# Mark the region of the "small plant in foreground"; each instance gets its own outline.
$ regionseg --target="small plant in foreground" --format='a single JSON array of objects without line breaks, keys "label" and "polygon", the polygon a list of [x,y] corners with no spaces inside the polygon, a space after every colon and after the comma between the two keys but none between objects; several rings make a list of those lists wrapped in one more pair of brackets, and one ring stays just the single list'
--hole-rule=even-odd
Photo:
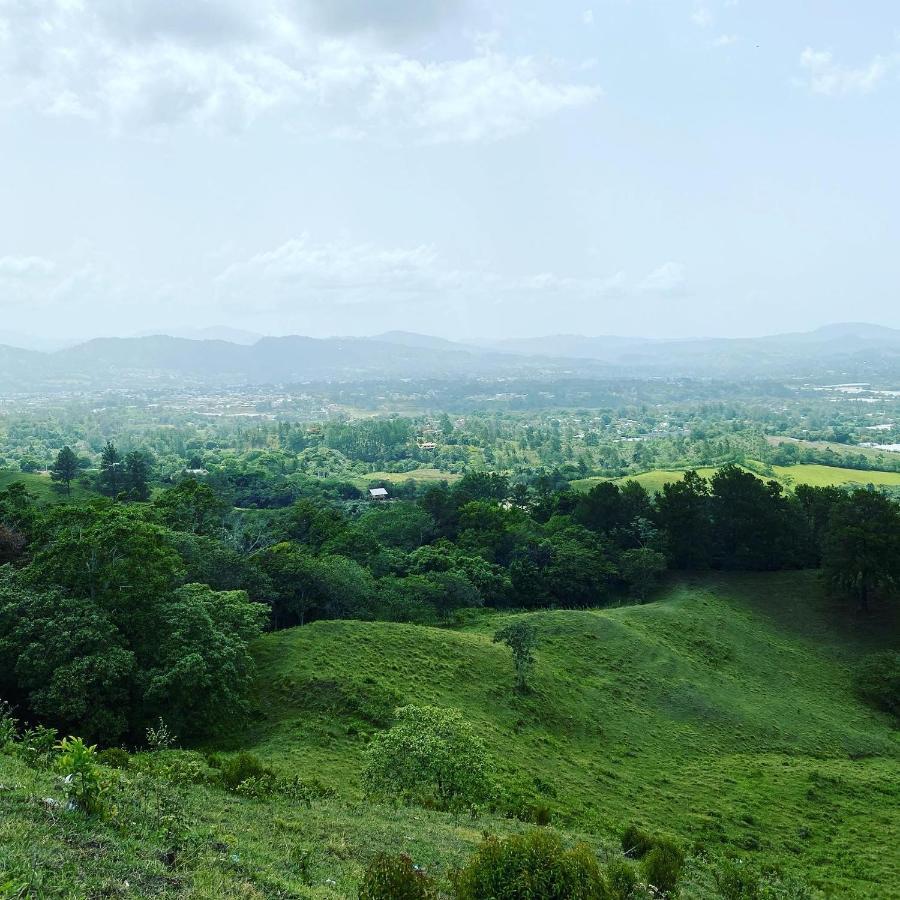
[{"label": "small plant in foreground", "polygon": [[81,738],[69,737],[62,740],[56,747],[60,754],[57,766],[64,776],[63,780],[68,798],[68,808],[81,810],[89,815],[96,815],[103,811],[102,793],[103,789],[94,746],[88,746]]},{"label": "small plant in foreground", "polygon": [[358,895],[361,900],[431,900],[439,896],[433,881],[426,873],[414,865],[410,857],[404,854],[397,856],[380,853],[371,862],[363,878]]}]

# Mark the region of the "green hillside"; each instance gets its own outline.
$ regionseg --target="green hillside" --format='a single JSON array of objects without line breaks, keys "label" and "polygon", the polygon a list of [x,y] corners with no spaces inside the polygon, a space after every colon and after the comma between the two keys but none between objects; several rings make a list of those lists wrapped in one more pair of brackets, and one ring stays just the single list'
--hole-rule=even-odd
[{"label": "green hillside", "polygon": [[454,631],[381,623],[325,622],[268,636],[258,644],[260,721],[247,739],[257,752],[289,770],[314,771],[349,797],[359,796],[360,755],[368,732],[385,720],[392,705],[411,703],[457,707],[476,725],[499,760],[505,791],[527,802],[548,801],[558,822],[606,833],[631,821],[665,829],[706,845],[737,847],[770,861],[788,860],[823,885],[839,886],[841,896],[872,896],[867,878],[900,885],[900,866],[883,851],[900,836],[900,822],[887,797],[900,798],[900,746],[887,721],[862,706],[852,693],[848,666],[860,649],[881,639],[877,633],[850,637],[828,627],[831,611],[812,574],[792,574],[703,581],[677,586],[656,604],[599,611],[560,611],[529,614],[539,633],[540,645],[535,694],[524,699],[510,692],[512,674],[509,656],[490,639],[502,616]]},{"label": "green hillside", "polygon": [[[44,502],[57,502],[68,499],[64,492],[59,491],[49,475],[41,473],[23,473],[19,471],[10,469],[0,469],[0,490],[4,490],[14,483],[23,483],[28,491]],[[77,482],[73,482],[71,486],[71,499],[76,500],[89,498],[97,495],[95,491],[83,487]]]},{"label": "green hillside", "polygon": [[[165,783],[128,770],[123,797],[107,820],[76,826],[44,799],[60,796],[59,779],[0,755],[0,896],[115,896],[221,898],[353,897],[363,871],[376,851],[407,852],[443,882],[488,831],[504,833],[529,827],[511,814],[545,802],[567,840],[586,839],[604,856],[614,851],[621,826],[634,823],[672,835],[708,861],[728,853],[804,877],[830,898],[900,898],[900,862],[890,850],[900,842],[900,745],[889,720],[859,703],[851,688],[850,666],[860,654],[896,641],[896,623],[882,614],[863,624],[824,596],[813,573],[696,578],[673,584],[653,603],[595,611],[549,611],[529,614],[540,635],[534,692],[515,695],[509,652],[490,641],[495,628],[511,616],[485,614],[454,630],[385,623],[329,621],[267,635],[255,647],[259,668],[250,724],[216,747],[221,750],[249,749],[282,773],[322,781],[327,795],[308,804],[285,798],[250,799],[212,786]],[[481,734],[497,764],[505,809],[473,819],[433,811],[385,806],[364,799],[359,782],[367,736],[387,725],[394,707],[407,702],[459,708]],[[703,870],[688,868],[680,897],[707,900],[722,897]],[[173,754],[177,771],[206,768],[197,754]],[[45,893],[13,894],[21,884],[39,885]]]},{"label": "green hillside", "polygon": [[[789,466],[772,466],[772,475],[759,475],[765,478],[773,478],[786,486],[805,484],[816,486],[843,486],[864,487],[870,483],[877,487],[900,488],[900,472],[893,472],[874,470],[863,470],[812,464],[800,464]],[[586,491],[602,481],[613,480],[620,484],[631,479],[638,481],[651,493],[658,493],[666,483],[677,481],[683,477],[684,470],[674,469],[654,469],[637,475],[614,479],[595,477],[576,480],[570,483],[575,490]],[[713,467],[700,467],[696,470],[703,478],[709,478],[718,470]]]}]

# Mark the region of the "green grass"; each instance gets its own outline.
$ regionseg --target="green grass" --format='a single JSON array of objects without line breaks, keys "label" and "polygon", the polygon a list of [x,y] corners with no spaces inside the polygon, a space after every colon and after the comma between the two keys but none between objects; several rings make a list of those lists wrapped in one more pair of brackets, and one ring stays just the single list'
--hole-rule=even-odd
[{"label": "green grass", "polygon": [[[316,778],[335,789],[336,797],[306,806],[284,800],[255,801],[199,785],[181,789],[177,861],[168,863],[167,839],[124,806],[108,822],[79,827],[45,806],[41,798],[59,796],[59,782],[0,755],[0,878],[46,878],[50,896],[233,897],[353,897],[364,867],[377,850],[405,851],[444,881],[488,830],[503,833],[527,827],[516,820],[487,814],[475,821],[417,808],[393,808],[365,801],[359,782],[367,740],[399,703],[432,704],[461,709],[482,736],[496,762],[501,792],[526,804],[544,800],[569,841],[583,836],[603,854],[613,846],[620,827],[630,822],[668,833],[713,855],[732,853],[806,877],[832,898],[899,898],[900,889],[900,745],[889,720],[860,703],[851,688],[851,667],[861,654],[896,642],[897,621],[883,613],[861,621],[825,595],[813,573],[697,577],[673,584],[652,604],[593,611],[548,611],[529,614],[540,638],[533,693],[514,694],[510,653],[490,640],[495,628],[513,616],[484,614],[456,629],[344,621],[324,622],[267,635],[254,646],[259,668],[250,720],[219,749],[249,748],[281,772]],[[696,900],[719,897],[702,879],[691,881],[682,896]]]},{"label": "green grass", "polygon": [[858,702],[850,686],[850,664],[861,649],[877,645],[890,628],[858,633],[852,620],[841,632],[830,624],[836,615],[811,574],[791,574],[704,580],[674,588],[660,603],[601,611],[561,611],[530,614],[540,639],[535,693],[523,698],[510,691],[513,675],[509,655],[490,638],[505,616],[455,631],[382,623],[322,622],[268,636],[259,643],[258,722],[244,739],[261,755],[288,771],[314,772],[350,798],[359,798],[360,757],[368,735],[393,703],[424,703],[460,708],[476,726],[497,758],[505,791],[549,802],[558,822],[607,834],[632,821],[719,849],[736,848],[770,863],[786,863],[843,897],[874,897],[873,885],[900,885],[900,862],[887,851],[900,840],[900,753],[890,723]]},{"label": "green grass", "polygon": [[[28,491],[35,495],[40,501],[55,503],[68,499],[65,493],[58,490],[49,475],[40,473],[23,473],[16,470],[6,469],[0,469],[0,490],[4,490],[14,483],[21,483],[25,485]],[[73,481],[71,488],[71,500],[86,499],[98,496],[95,491],[85,488]]]},{"label": "green grass", "polygon": [[445,472],[435,468],[426,467],[403,473],[381,472],[374,472],[361,476],[354,477],[349,480],[360,489],[365,489],[374,481],[383,481],[395,484],[401,484],[411,479],[424,483],[437,483],[444,481],[451,483],[461,478],[460,474]]},{"label": "green grass", "polygon": [[803,483],[814,486],[841,486],[856,485],[862,487],[872,484],[878,487],[900,488],[900,472],[892,472],[872,470],[862,470],[813,464],[799,464],[791,466],[773,466],[777,479],[787,485]]},{"label": "green grass", "polygon": [[[799,464],[790,466],[771,466],[774,475],[759,475],[764,478],[772,477],[786,486],[805,484],[816,486],[865,486],[871,483],[877,487],[900,488],[900,473],[874,470],[862,470],[813,464]],[[635,475],[614,479],[595,477],[580,479],[570,482],[574,490],[587,491],[600,482],[611,480],[621,484],[630,479],[638,481],[651,493],[659,493],[665,484],[680,480],[686,470],[657,469]],[[702,477],[709,478],[718,470],[714,467],[698,467],[697,471]],[[760,471],[764,470],[763,464],[757,462],[754,467]]]},{"label": "green grass", "polygon": [[[610,479],[603,477],[591,477],[572,481],[571,485],[573,489],[586,492],[596,485],[602,482],[612,480],[621,485],[630,479],[639,482],[649,493],[659,493],[665,484],[681,480],[685,470],[666,469],[655,469],[642,473],[615,479]],[[703,477],[709,478],[718,470],[714,467],[699,467],[695,470]]]}]

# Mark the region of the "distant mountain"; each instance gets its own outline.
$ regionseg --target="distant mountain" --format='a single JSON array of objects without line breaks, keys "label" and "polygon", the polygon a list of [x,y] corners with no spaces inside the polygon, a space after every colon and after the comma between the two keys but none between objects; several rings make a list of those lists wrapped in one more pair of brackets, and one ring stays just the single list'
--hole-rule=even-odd
[{"label": "distant mountain", "polygon": [[839,324],[809,332],[743,339],[701,338],[686,340],[658,340],[611,336],[591,337],[559,335],[476,346],[405,332],[388,332],[373,338],[355,337],[319,339],[301,336],[263,337],[252,343],[209,338],[200,340],[160,335],[131,338],[99,338],[48,353],[0,345],[0,392],[7,394],[82,390],[87,388],[136,387],[157,384],[208,386],[294,383],[312,381],[390,378],[504,377],[509,376],[768,378],[832,381],[864,381],[877,378],[900,382],[900,331],[866,324]]},{"label": "distant mountain", "polygon": [[516,339],[508,339],[488,345],[502,351],[524,355],[541,355],[557,357],[588,358],[599,359],[616,358],[627,351],[661,342],[653,339],[613,336],[603,336],[591,337],[579,335],[560,334],[543,337]]},{"label": "distant mountain", "polygon": [[157,331],[140,333],[139,337],[165,336],[185,338],[191,340],[214,340],[225,341],[236,344],[249,345],[254,344],[264,336],[260,333],[224,326],[209,326],[204,328],[184,329],[168,329]]},{"label": "distant mountain", "polygon": [[374,336],[371,340],[423,349],[452,350],[465,350],[477,352],[479,348],[439,337],[400,330],[395,330]]}]

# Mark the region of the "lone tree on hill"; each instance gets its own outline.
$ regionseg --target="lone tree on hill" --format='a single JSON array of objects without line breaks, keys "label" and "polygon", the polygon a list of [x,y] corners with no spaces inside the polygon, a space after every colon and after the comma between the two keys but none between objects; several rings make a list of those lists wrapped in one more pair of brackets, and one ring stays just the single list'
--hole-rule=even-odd
[{"label": "lone tree on hill", "polygon": [[64,489],[67,495],[71,495],[71,482],[75,477],[78,471],[78,460],[76,455],[69,446],[64,446],[58,453],[55,461],[50,469],[50,478]]},{"label": "lone tree on hill", "polygon": [[525,621],[519,620],[502,628],[495,633],[493,639],[493,643],[504,643],[511,649],[516,675],[516,689],[524,693],[529,690],[529,680],[534,670],[535,660],[533,652],[536,642],[536,632],[533,626]]}]

